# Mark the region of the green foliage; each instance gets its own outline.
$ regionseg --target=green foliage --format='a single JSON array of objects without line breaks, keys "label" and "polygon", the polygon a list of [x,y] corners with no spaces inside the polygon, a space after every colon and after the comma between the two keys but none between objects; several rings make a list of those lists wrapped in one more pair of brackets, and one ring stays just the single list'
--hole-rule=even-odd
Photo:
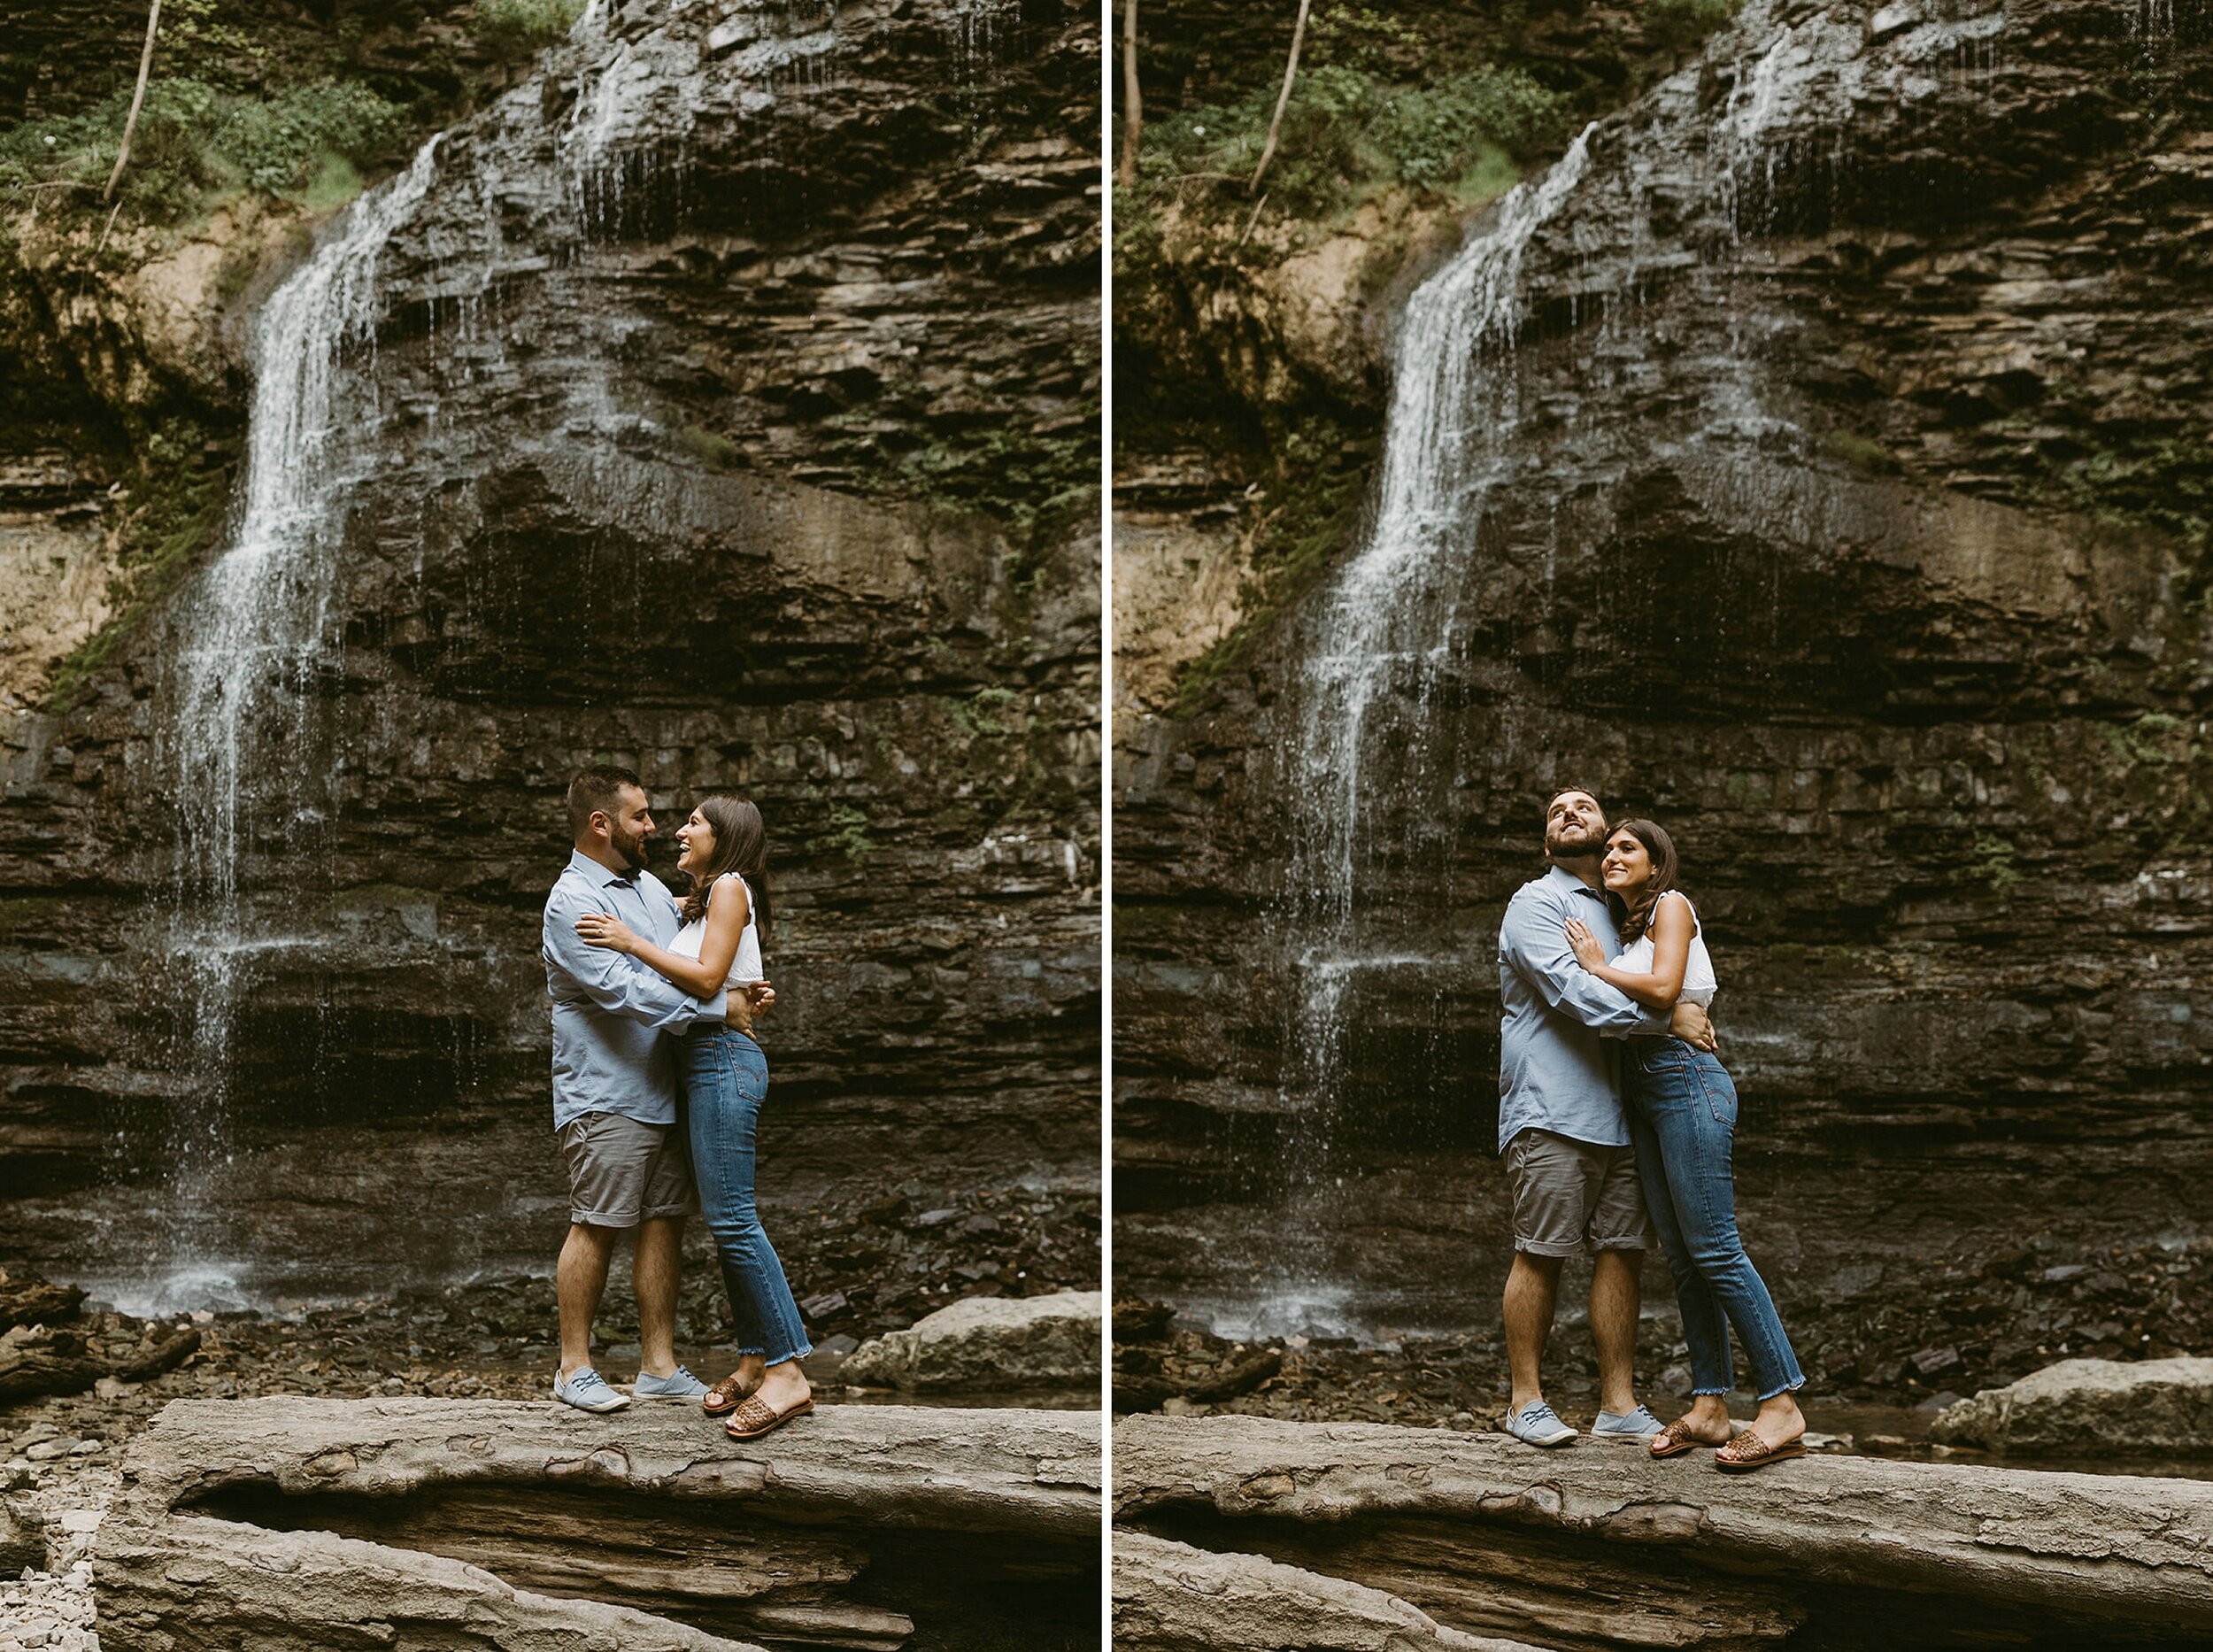
[{"label": "green foliage", "polygon": [[120,539],[120,600],[115,618],[58,664],[48,689],[48,709],[66,713],[80,700],[92,681],[160,600],[172,591],[216,543],[227,516],[234,436],[211,457],[209,434],[190,420],[177,419],[159,426],[146,439]]},{"label": "green foliage", "polygon": [[1315,581],[1349,540],[1357,522],[1367,473],[1365,462],[1346,462],[1347,432],[1330,419],[1317,418],[1286,433],[1278,446],[1278,479],[1270,491],[1274,498],[1256,525],[1253,539],[1252,575],[1245,596],[1245,615],[1238,626],[1184,667],[1177,680],[1176,715],[1190,716],[1213,685],[1243,663],[1260,637],[1314,585]]},{"label": "green foliage", "polygon": [[[120,193],[124,205],[143,218],[172,222],[239,190],[333,205],[359,189],[359,168],[405,142],[413,127],[407,112],[357,81],[325,78],[256,96],[236,95],[195,78],[156,78],[150,86]],[[129,89],[120,89],[81,112],[29,122],[0,135],[0,197],[24,197],[35,191],[51,191],[90,201],[113,166],[130,99]]]},{"label": "green foliage", "polygon": [[1838,430],[1831,432],[1827,439],[1831,450],[1849,464],[1856,474],[1864,478],[1897,473],[1901,467],[1896,459],[1878,443],[1853,432]]},{"label": "green foliage", "polygon": [[1982,835],[1976,838],[1970,870],[1971,876],[1985,883],[2000,899],[2007,899],[2023,877],[2016,864],[2016,850],[2011,840],[1994,835]]},{"label": "green foliage", "polygon": [[521,60],[564,38],[584,10],[584,0],[478,0],[474,26],[477,40],[489,52],[511,61]]},{"label": "green foliage", "polygon": [[1033,543],[1045,529],[1064,527],[1087,498],[1095,502],[1099,467],[1098,404],[1092,404],[1068,431],[1047,436],[1005,423],[944,430],[935,440],[898,458],[891,478],[899,491],[959,508],[981,510],[1007,525],[1014,539]]},{"label": "green foliage", "polygon": [[829,813],[827,831],[815,838],[809,845],[813,852],[833,853],[852,861],[862,860],[874,845],[865,812],[851,804],[833,805]]},{"label": "green foliage", "polygon": [[[1018,730],[998,714],[1013,707],[1020,697],[1013,689],[990,684],[968,696],[951,699],[948,710],[954,723],[971,738],[1002,738]],[[1014,714],[1017,722],[1022,721],[1018,712]]]},{"label": "green foliage", "polygon": [[684,451],[711,471],[723,473],[737,468],[740,456],[735,444],[727,438],[697,425],[687,425],[678,432],[678,444]]},{"label": "green foliage", "polygon": [[1310,19],[1307,60],[1313,66],[1340,66],[1385,78],[1416,78],[1430,59],[1430,42],[1420,27],[1389,11],[1361,4],[1326,4],[1317,7]]},{"label": "green foliage", "polygon": [[1709,35],[1733,20],[1741,7],[1742,0],[1645,0],[1642,13],[1646,32],[1654,44],[1679,56],[1703,42]]},{"label": "green foliage", "polygon": [[[1569,115],[1566,102],[1521,70],[1485,65],[1428,82],[1393,85],[1364,67],[1324,64],[1300,72],[1286,110],[1277,152],[1263,186],[1281,210],[1297,217],[1327,218],[1376,188],[1397,183],[1448,197],[1492,186],[1514,158],[1531,156],[1561,135]],[[1264,144],[1276,96],[1276,89],[1259,89],[1235,104],[1197,107],[1148,127],[1140,165],[1141,184],[1155,194],[1194,177],[1234,181],[1250,176]]]}]

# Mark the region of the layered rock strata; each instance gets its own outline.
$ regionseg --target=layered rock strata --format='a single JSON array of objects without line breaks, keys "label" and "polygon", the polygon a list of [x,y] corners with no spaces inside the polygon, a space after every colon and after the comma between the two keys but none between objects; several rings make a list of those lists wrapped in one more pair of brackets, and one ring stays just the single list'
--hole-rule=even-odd
[{"label": "layered rock strata", "polygon": [[[365,1288],[533,1259],[562,1219],[549,1114],[538,904],[567,853],[559,791],[576,766],[613,760],[644,773],[666,830],[707,789],[752,794],[770,822],[776,1011],[762,1184],[772,1210],[913,1180],[1085,1196],[1097,1132],[1097,551],[1083,502],[1097,457],[1096,58],[1088,17],[1053,4],[798,7],[732,3],[684,11],[599,4],[523,85],[418,158],[420,195],[368,262],[362,326],[337,351],[316,556],[290,568],[304,642],[250,691],[220,959],[190,872],[208,801],[190,786],[182,666],[211,585],[191,579],[117,646],[73,705],[7,722],[8,844],[0,852],[0,1186],[12,1200],[7,1248],[112,1284],[195,1257],[216,1290]],[[235,357],[199,364],[206,398],[239,416]],[[112,330],[74,336],[58,312],[57,357],[113,349]],[[204,1012],[214,975],[227,1010],[217,1038]]]},{"label": "layered rock strata", "polygon": [[[2188,1237],[2202,1226],[2209,907],[2202,484],[2208,437],[2209,20],[2202,7],[2149,10],[2052,2],[1996,7],[1753,4],[1691,65],[1589,132],[1491,288],[1466,390],[1408,459],[1436,466],[1438,549],[1406,564],[1356,696],[1327,628],[1371,532],[1349,537],[1336,572],[1196,703],[1128,703],[1116,727],[1118,1257],[1131,1286],[1243,1326],[1395,1331],[1483,1324],[1510,1248],[1495,1149],[1495,929],[1507,896],[1534,871],[1547,789],[1578,783],[1674,831],[1721,970],[1724,1053],[1744,1098],[1737,1168],[1744,1229],[1777,1295],[1884,1308],[2037,1241],[2069,1254]],[[1956,1325],[1955,1386],[2042,1363],[2031,1343],[1986,1315]],[[2124,1312],[2051,1346],[2143,1345]],[[1851,1384],[1854,1347],[1801,1348],[1818,1380]],[[1470,226],[1471,243],[1528,212],[1529,194]]]}]

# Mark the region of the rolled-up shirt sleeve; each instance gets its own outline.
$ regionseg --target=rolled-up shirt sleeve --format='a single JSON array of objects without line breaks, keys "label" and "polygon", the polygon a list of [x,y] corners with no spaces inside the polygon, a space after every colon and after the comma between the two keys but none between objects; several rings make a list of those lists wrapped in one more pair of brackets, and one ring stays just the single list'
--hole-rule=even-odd
[{"label": "rolled-up shirt sleeve", "polygon": [[1547,900],[1523,892],[1510,902],[1500,930],[1500,952],[1548,1007],[1599,1032],[1618,1036],[1667,1033],[1672,1012],[1650,1010],[1582,968],[1566,938],[1563,915]]},{"label": "rolled-up shirt sleeve", "polygon": [[585,943],[574,930],[575,919],[594,907],[558,890],[545,909],[542,945],[547,961],[574,983],[579,991],[601,1009],[659,1031],[677,1031],[701,1021],[721,1022],[727,1014],[727,991],[702,1000],[627,954]]}]

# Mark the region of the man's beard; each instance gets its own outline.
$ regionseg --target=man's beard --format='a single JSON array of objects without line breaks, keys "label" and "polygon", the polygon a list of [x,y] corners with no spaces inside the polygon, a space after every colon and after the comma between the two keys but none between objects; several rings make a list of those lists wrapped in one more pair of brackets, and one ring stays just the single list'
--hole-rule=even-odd
[{"label": "man's beard", "polygon": [[619,827],[611,829],[610,837],[611,845],[628,863],[632,868],[644,868],[647,863],[647,838],[643,835],[628,834]]},{"label": "man's beard", "polygon": [[1545,845],[1547,856],[1553,860],[1575,859],[1595,857],[1604,853],[1605,835],[1602,830],[1592,832],[1577,843],[1563,843],[1555,833],[1547,830]]}]

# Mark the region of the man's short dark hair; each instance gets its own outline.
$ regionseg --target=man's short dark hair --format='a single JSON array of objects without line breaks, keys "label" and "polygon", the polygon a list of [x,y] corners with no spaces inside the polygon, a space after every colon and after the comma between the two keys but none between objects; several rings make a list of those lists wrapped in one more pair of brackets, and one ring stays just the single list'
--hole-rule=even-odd
[{"label": "man's short dark hair", "polygon": [[1602,815],[1606,811],[1599,792],[1593,788],[1577,784],[1557,786],[1546,797],[1544,810],[1544,818],[1548,822],[1551,804],[1563,795],[1572,792],[1577,792],[1589,797],[1599,805]]},{"label": "man's short dark hair", "polygon": [[590,768],[575,775],[569,785],[566,799],[574,838],[584,835],[593,813],[606,813],[612,821],[618,814],[622,790],[626,788],[645,789],[639,776],[625,767]]}]

